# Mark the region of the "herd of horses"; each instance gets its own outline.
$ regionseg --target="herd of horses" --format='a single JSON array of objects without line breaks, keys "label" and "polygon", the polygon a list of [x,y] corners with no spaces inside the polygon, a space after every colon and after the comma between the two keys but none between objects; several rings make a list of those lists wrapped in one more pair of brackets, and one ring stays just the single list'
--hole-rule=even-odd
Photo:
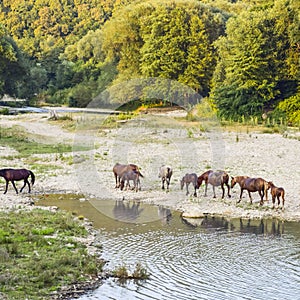
[{"label": "herd of horses", "polygon": [[[258,192],[260,197],[260,205],[263,205],[264,197],[268,200],[268,190],[270,190],[272,198],[273,207],[274,209],[276,198],[278,207],[280,206],[280,197],[282,200],[282,209],[284,209],[285,195],[285,190],[281,187],[276,187],[272,181],[268,181],[262,178],[252,178],[248,176],[242,176],[230,177],[226,171],[218,171],[208,170],[199,176],[195,173],[188,173],[184,175],[180,181],[181,190],[186,186],[186,195],[189,195],[189,185],[192,184],[194,191],[193,195],[197,198],[197,191],[201,186],[204,181],[205,185],[205,192],[204,196],[207,196],[208,185],[211,185],[213,189],[213,197],[216,198],[215,187],[221,187],[222,191],[222,200],[225,195],[225,185],[227,188],[227,195],[230,199],[230,188],[233,188],[237,183],[240,187],[240,196],[237,204],[241,201],[243,193],[246,190],[249,196],[251,205],[253,201],[251,193]],[[117,163],[113,168],[116,184],[116,188],[123,190],[125,186],[128,190],[130,187],[130,181],[133,181],[133,189],[136,191],[141,190],[140,177],[143,177],[138,166],[134,164],[121,164]],[[159,176],[161,179],[162,185],[162,189],[165,189],[165,182],[167,186],[167,190],[169,190],[170,181],[174,170],[168,165],[164,165],[159,168]]]},{"label": "herd of horses", "polygon": [[[227,188],[227,194],[229,198],[231,197],[230,192],[230,188],[233,188],[237,183],[240,187],[240,196],[237,204],[241,201],[244,190],[248,191],[248,194],[252,205],[252,198],[251,193],[258,192],[260,196],[260,205],[263,205],[264,195],[268,201],[268,189],[271,193],[273,206],[274,209],[276,198],[278,207],[280,204],[280,197],[282,200],[282,209],[284,208],[285,196],[285,190],[281,187],[276,187],[273,183],[262,178],[253,178],[246,176],[242,176],[230,177],[226,171],[218,171],[208,170],[199,176],[195,173],[188,173],[183,176],[180,182],[181,190],[186,186],[186,195],[189,195],[189,185],[192,184],[194,189],[194,196],[197,197],[197,191],[201,186],[204,181],[205,185],[205,196],[207,196],[207,191],[208,185],[211,185],[213,189],[213,197],[216,198],[215,187],[221,186],[223,199],[225,195],[225,185]],[[136,191],[141,190],[140,176],[142,179],[143,177],[138,166],[134,164],[122,164],[118,163],[113,166],[113,171],[115,178],[116,188],[120,188],[121,190],[130,188],[130,181],[133,181],[133,189]],[[9,168],[0,170],[0,177],[4,178],[6,182],[4,194],[7,193],[9,181],[11,182],[17,194],[19,193],[15,185],[15,181],[24,180],[24,184],[20,190],[21,193],[27,184],[28,186],[28,192],[31,193],[31,187],[28,179],[31,177],[31,185],[33,185],[35,181],[35,175],[31,170],[23,169],[13,169]],[[167,190],[169,190],[170,181],[173,173],[172,166],[164,165],[159,168],[159,176],[161,179],[163,191],[166,183]]]}]

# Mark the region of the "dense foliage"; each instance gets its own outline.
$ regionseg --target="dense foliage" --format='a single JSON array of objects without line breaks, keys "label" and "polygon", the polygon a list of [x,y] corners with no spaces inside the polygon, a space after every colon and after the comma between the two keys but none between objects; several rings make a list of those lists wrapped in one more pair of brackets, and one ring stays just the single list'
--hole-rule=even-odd
[{"label": "dense foliage", "polygon": [[[221,116],[233,118],[245,115],[258,115],[274,110],[286,114],[290,122],[298,121],[300,113],[296,102],[299,98],[300,22],[299,15],[300,5],[298,0],[210,0],[194,1],[184,0],[176,1],[166,0],[162,1],[100,0],[3,0],[0,5],[0,92],[38,102],[50,102],[84,107],[98,95],[112,87],[130,81],[128,91],[116,87],[113,101],[123,103],[131,99],[137,98],[146,100],[152,97],[130,80],[138,78],[157,78],[175,81],[192,89],[202,96],[209,96]],[[163,88],[173,90],[169,86]]]}]

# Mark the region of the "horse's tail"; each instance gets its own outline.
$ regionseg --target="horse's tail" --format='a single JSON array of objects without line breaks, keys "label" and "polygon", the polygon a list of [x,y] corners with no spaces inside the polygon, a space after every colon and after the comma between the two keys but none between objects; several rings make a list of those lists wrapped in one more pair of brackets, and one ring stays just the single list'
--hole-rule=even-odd
[{"label": "horse's tail", "polygon": [[143,179],[145,177],[139,172],[141,171],[138,171],[139,177],[140,175]]},{"label": "horse's tail", "polygon": [[35,176],[33,172],[29,170],[29,172],[31,176],[31,184],[34,185],[35,181]]}]

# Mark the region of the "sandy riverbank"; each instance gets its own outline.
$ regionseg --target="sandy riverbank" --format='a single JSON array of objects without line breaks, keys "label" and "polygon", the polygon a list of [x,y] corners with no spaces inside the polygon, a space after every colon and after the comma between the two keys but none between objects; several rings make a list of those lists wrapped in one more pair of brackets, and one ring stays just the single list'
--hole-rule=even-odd
[{"label": "sandy riverbank", "polygon": [[[73,152],[61,155],[53,154],[41,154],[28,158],[21,158],[13,148],[0,147],[1,167],[28,168],[36,171],[36,183],[31,194],[64,193],[83,193],[87,198],[121,200],[138,200],[157,205],[164,205],[170,208],[182,211],[185,216],[200,217],[206,214],[234,217],[253,218],[275,217],[280,219],[300,221],[300,167],[299,163],[300,143],[297,139],[285,138],[282,134],[240,133],[236,131],[211,133],[198,130],[197,127],[189,128],[173,116],[141,116],[133,120],[122,123],[120,127],[105,127],[102,119],[97,120],[98,116],[74,115],[79,125],[75,131],[63,130],[60,123],[50,122],[47,115],[39,114],[25,114],[18,116],[1,116],[0,125],[5,127],[18,126],[28,131],[29,138],[50,143],[68,143],[74,146]],[[184,174],[194,172],[199,175],[209,168],[224,169],[232,176],[245,175],[253,177],[261,177],[273,181],[276,185],[284,187],[286,191],[286,199],[285,210],[271,208],[272,204],[270,200],[259,207],[259,194],[253,193],[254,203],[250,206],[248,196],[245,192],[241,203],[236,205],[240,191],[238,185],[231,191],[232,197],[221,200],[221,189],[217,188],[217,199],[212,199],[212,186],[208,186],[208,196],[204,198],[204,186],[199,189],[197,197],[186,196],[185,191],[180,190],[179,182]],[[138,192],[116,190],[112,171],[112,167],[117,162],[124,163],[129,162],[139,164],[144,176],[142,180],[142,190]],[[11,185],[7,194],[2,196],[5,181],[1,180],[0,189],[0,209],[7,209],[20,206],[32,207],[32,197],[25,193],[16,195]],[[158,167],[164,163],[172,165],[174,171],[169,192],[161,190],[158,174]],[[78,147],[83,145],[92,147],[89,151],[77,151]],[[91,122],[96,123],[92,130],[88,126]]]}]

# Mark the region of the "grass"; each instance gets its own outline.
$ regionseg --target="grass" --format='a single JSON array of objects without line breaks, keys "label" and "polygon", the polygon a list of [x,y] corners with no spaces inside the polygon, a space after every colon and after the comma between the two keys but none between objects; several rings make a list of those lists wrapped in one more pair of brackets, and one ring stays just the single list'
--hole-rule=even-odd
[{"label": "grass", "polygon": [[0,137],[1,145],[13,148],[18,151],[18,155],[13,156],[16,157],[26,157],[30,156],[34,154],[50,154],[54,153],[61,154],[74,151],[73,150],[79,151],[88,150],[91,148],[85,146],[76,146],[76,149],[73,148],[73,145],[67,144],[57,143],[53,144],[41,143],[37,142],[32,139],[30,139],[27,133],[15,125],[14,127],[8,128],[4,127],[0,127]]},{"label": "grass", "polygon": [[149,279],[150,276],[146,269],[146,267],[145,269],[139,261],[137,264],[136,262],[135,268],[132,273],[129,272],[128,267],[124,264],[120,266],[119,266],[112,272],[112,276],[115,277],[116,277],[121,280],[133,279],[138,280],[144,280]]},{"label": "grass", "polygon": [[48,211],[37,209],[30,212],[18,212],[0,213],[0,294],[7,296],[10,299],[49,299],[52,292],[58,290],[63,286],[74,284],[85,281],[91,276],[95,276],[102,271],[104,262],[96,257],[88,254],[86,246],[74,240],[72,236],[83,237],[87,236],[87,230],[69,214],[59,212],[53,213]]},{"label": "grass", "polygon": [[15,126],[11,128],[6,128],[0,127],[0,138],[2,146],[7,146],[14,149],[19,152],[20,157],[29,156],[33,154],[58,153],[72,152],[72,145],[63,144],[57,143],[59,144],[45,144],[39,143],[29,139],[26,133],[19,128]]}]

